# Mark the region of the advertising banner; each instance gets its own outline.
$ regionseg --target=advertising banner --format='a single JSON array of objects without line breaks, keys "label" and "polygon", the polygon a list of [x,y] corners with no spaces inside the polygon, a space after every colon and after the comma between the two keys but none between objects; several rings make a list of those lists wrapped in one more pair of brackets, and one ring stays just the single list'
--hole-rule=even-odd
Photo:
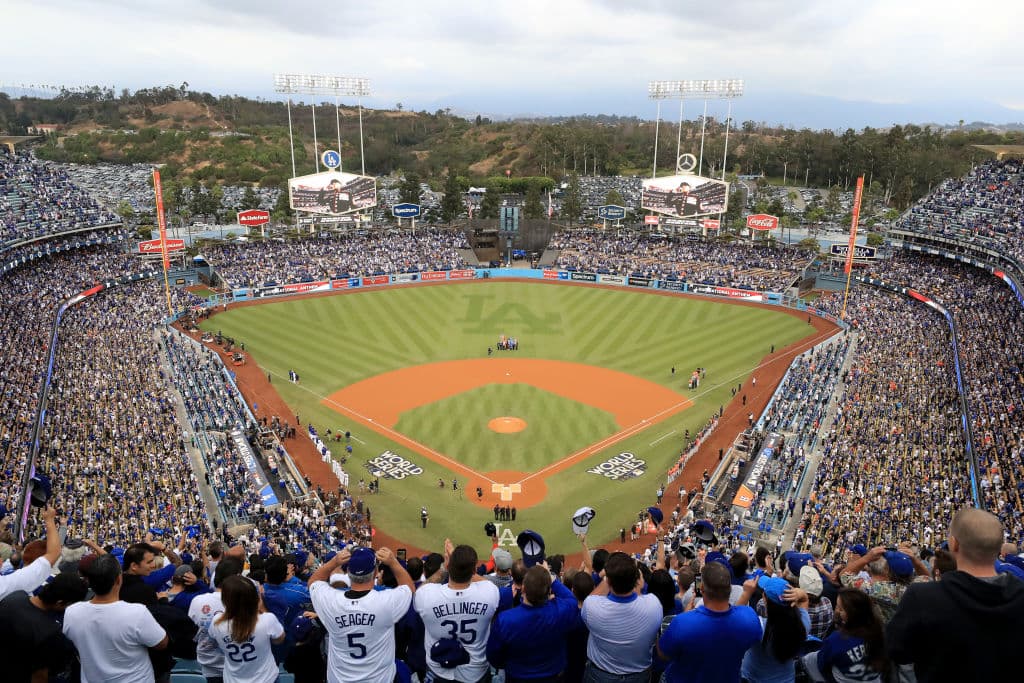
[{"label": "advertising banner", "polygon": [[[866,259],[871,259],[876,258],[878,250],[873,247],[865,247],[854,245],[853,250],[853,258],[857,260]],[[840,256],[844,258],[850,253],[850,246],[846,244],[834,244],[827,249],[832,256]]]},{"label": "advertising banner", "polygon": [[[138,254],[162,254],[162,246],[160,238],[151,240],[143,241],[138,244]],[[185,249],[185,241],[181,239],[169,239],[165,240],[168,253],[182,251]]]},{"label": "advertising banner", "polygon": [[556,280],[560,279],[560,275],[559,271],[550,269],[543,269],[543,279],[550,280]]},{"label": "advertising banner", "polygon": [[270,214],[268,211],[256,209],[243,210],[237,213],[237,220],[238,224],[244,227],[257,227],[266,224],[270,222]]},{"label": "advertising banner", "polygon": [[441,281],[447,279],[447,273],[443,271],[429,271],[420,274],[420,279],[423,281]]},{"label": "advertising banner", "polygon": [[[350,287],[350,279],[346,278],[342,279],[331,280],[331,289],[346,289]],[[358,282],[358,279],[355,280]]]},{"label": "advertising banner", "polygon": [[764,297],[761,292],[710,285],[696,284],[691,284],[688,290],[695,293],[743,299],[753,301],[762,301]]},{"label": "advertising banner", "polygon": [[391,276],[392,282],[399,283],[403,283],[414,282],[418,280],[418,273],[402,273]]},{"label": "advertising banner", "polygon": [[662,280],[658,282],[658,287],[661,289],[673,291],[683,291],[685,287],[685,283],[683,281],[667,280]]},{"label": "advertising banner", "polygon": [[283,285],[283,288],[286,293],[296,293],[316,291],[320,291],[330,289],[330,281],[314,281],[316,282],[292,283]]},{"label": "advertising banner", "polygon": [[614,275],[599,275],[599,281],[602,283],[620,285],[626,284],[626,278],[622,276]]},{"label": "advertising banner", "polygon": [[390,276],[386,275],[379,275],[375,276],[364,276],[362,279],[362,286],[380,285],[389,284],[390,280]]},{"label": "advertising banner", "polygon": [[643,180],[641,203],[642,209],[675,217],[693,217],[726,212],[727,207],[729,183],[694,175],[683,174]]},{"label": "advertising banner", "polygon": [[659,217],[654,215],[645,215],[644,218],[644,225],[653,225],[655,226],[659,224]]},{"label": "advertising banner", "polygon": [[294,210],[310,213],[334,216],[374,207],[377,203],[376,182],[374,177],[337,172],[324,172],[289,179],[288,183],[290,207]]},{"label": "advertising banner", "polygon": [[775,216],[766,214],[750,214],[746,220],[746,225],[749,229],[759,231],[771,231],[779,228],[779,218]]},{"label": "advertising banner", "polygon": [[448,276],[450,280],[458,280],[475,279],[475,270],[466,270],[455,270],[449,271]]},{"label": "advertising banner", "polygon": [[627,284],[631,286],[640,287],[651,287],[653,281],[651,278],[643,277],[638,277],[630,276],[627,280]]},{"label": "advertising banner", "polygon": [[596,282],[597,278],[596,274],[592,273],[572,272],[569,273],[571,281]]}]

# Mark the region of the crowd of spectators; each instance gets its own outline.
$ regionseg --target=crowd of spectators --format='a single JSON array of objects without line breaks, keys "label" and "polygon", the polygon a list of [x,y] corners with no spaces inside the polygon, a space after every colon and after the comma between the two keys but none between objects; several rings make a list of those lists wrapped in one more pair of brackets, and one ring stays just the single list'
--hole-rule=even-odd
[{"label": "crowd of spectators", "polygon": [[693,240],[658,235],[643,231],[621,231],[594,229],[578,229],[555,232],[548,248],[560,251],[555,266],[564,269],[672,280],[683,280],[694,283],[771,291],[781,291],[790,286],[801,270],[814,256],[809,252],[793,248],[782,248],[700,239]]},{"label": "crowd of spectators", "polygon": [[204,255],[231,288],[247,287],[335,278],[458,269],[469,267],[458,250],[470,248],[467,239],[462,231],[428,228],[414,231],[398,230],[332,234],[296,239],[221,243],[204,250]]},{"label": "crowd of spectators", "polygon": [[1024,162],[1013,158],[979,164],[963,177],[946,179],[930,193],[916,203],[896,226],[910,231],[941,235],[976,242],[1005,252],[1020,260],[1024,260],[1024,250],[1021,246],[1021,238],[1024,227]]},{"label": "crowd of spectators", "polygon": [[7,151],[0,148],[0,244],[83,228],[117,222],[117,217],[102,207],[91,197],[71,182],[67,174],[61,168],[39,164],[30,153],[22,152],[12,155]]}]

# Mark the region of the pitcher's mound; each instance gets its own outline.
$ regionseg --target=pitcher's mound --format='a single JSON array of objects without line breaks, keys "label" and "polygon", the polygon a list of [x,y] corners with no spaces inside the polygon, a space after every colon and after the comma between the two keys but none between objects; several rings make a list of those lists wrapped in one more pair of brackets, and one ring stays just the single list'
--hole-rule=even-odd
[{"label": "pitcher's mound", "polygon": [[525,420],[515,417],[498,417],[488,421],[488,427],[493,431],[499,433],[514,433],[519,432],[526,428],[527,424]]}]

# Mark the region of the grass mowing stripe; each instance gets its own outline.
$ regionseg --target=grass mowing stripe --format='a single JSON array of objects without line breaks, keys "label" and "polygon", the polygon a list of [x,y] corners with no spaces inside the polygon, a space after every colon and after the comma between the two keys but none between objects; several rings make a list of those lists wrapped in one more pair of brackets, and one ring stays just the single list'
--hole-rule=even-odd
[{"label": "grass mowing stripe", "polygon": [[[579,356],[583,358],[589,358],[593,356],[595,350],[612,329],[621,324],[621,319],[631,306],[636,305],[635,301],[630,302],[630,297],[626,296],[615,302],[608,308],[603,307],[598,313],[601,317],[601,322],[594,324],[589,333],[582,338],[577,346]],[[587,310],[592,310],[597,307],[596,302]]]},{"label": "grass mowing stripe", "polygon": [[430,357],[433,350],[431,344],[427,342],[415,325],[409,322],[407,311],[399,309],[390,298],[382,298],[379,302],[380,309],[388,315],[389,322],[401,329],[419,352],[416,356],[420,362]]}]

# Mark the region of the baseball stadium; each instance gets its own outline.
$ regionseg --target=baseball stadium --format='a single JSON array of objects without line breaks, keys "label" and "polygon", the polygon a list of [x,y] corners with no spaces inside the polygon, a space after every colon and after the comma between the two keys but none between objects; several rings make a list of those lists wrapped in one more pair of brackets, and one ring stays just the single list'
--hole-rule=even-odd
[{"label": "baseball stadium", "polygon": [[[422,176],[363,157],[362,109],[337,105],[359,79],[278,75],[277,158],[288,178],[217,181],[227,146],[258,148],[265,133],[191,137],[185,157],[72,160],[66,156],[113,133],[64,129],[59,146],[40,120],[30,134],[0,136],[0,374],[3,489],[0,493],[0,661],[16,662],[16,680],[305,681],[558,681],[839,680],[974,680],[1015,670],[1008,653],[1024,633],[1024,475],[1021,470],[1024,310],[1024,152],[1014,144],[956,146],[957,173],[908,185],[906,198],[879,191],[871,161],[827,187],[766,175],[748,155],[756,131],[692,129],[701,151],[659,169],[657,137],[652,176],[533,168],[488,175],[477,162]],[[30,622],[59,642],[51,661],[19,654]],[[705,135],[724,138],[719,154],[742,172],[702,169]],[[200,97],[182,87],[160,105],[205,116]],[[133,624],[134,646],[114,655],[103,638],[120,624]],[[701,87],[733,102],[743,81],[707,81]],[[701,655],[687,638],[736,639],[736,654],[716,645]],[[940,654],[961,647],[989,654],[967,657],[977,676]],[[365,111],[370,128],[418,113]],[[681,97],[672,82],[651,83],[651,99]],[[180,134],[152,132],[117,137],[126,146]],[[359,138],[342,143],[342,116],[359,119]],[[726,635],[715,630],[713,611],[734,620]],[[319,115],[299,95],[326,97]],[[735,675],[694,673],[720,664]]]}]

